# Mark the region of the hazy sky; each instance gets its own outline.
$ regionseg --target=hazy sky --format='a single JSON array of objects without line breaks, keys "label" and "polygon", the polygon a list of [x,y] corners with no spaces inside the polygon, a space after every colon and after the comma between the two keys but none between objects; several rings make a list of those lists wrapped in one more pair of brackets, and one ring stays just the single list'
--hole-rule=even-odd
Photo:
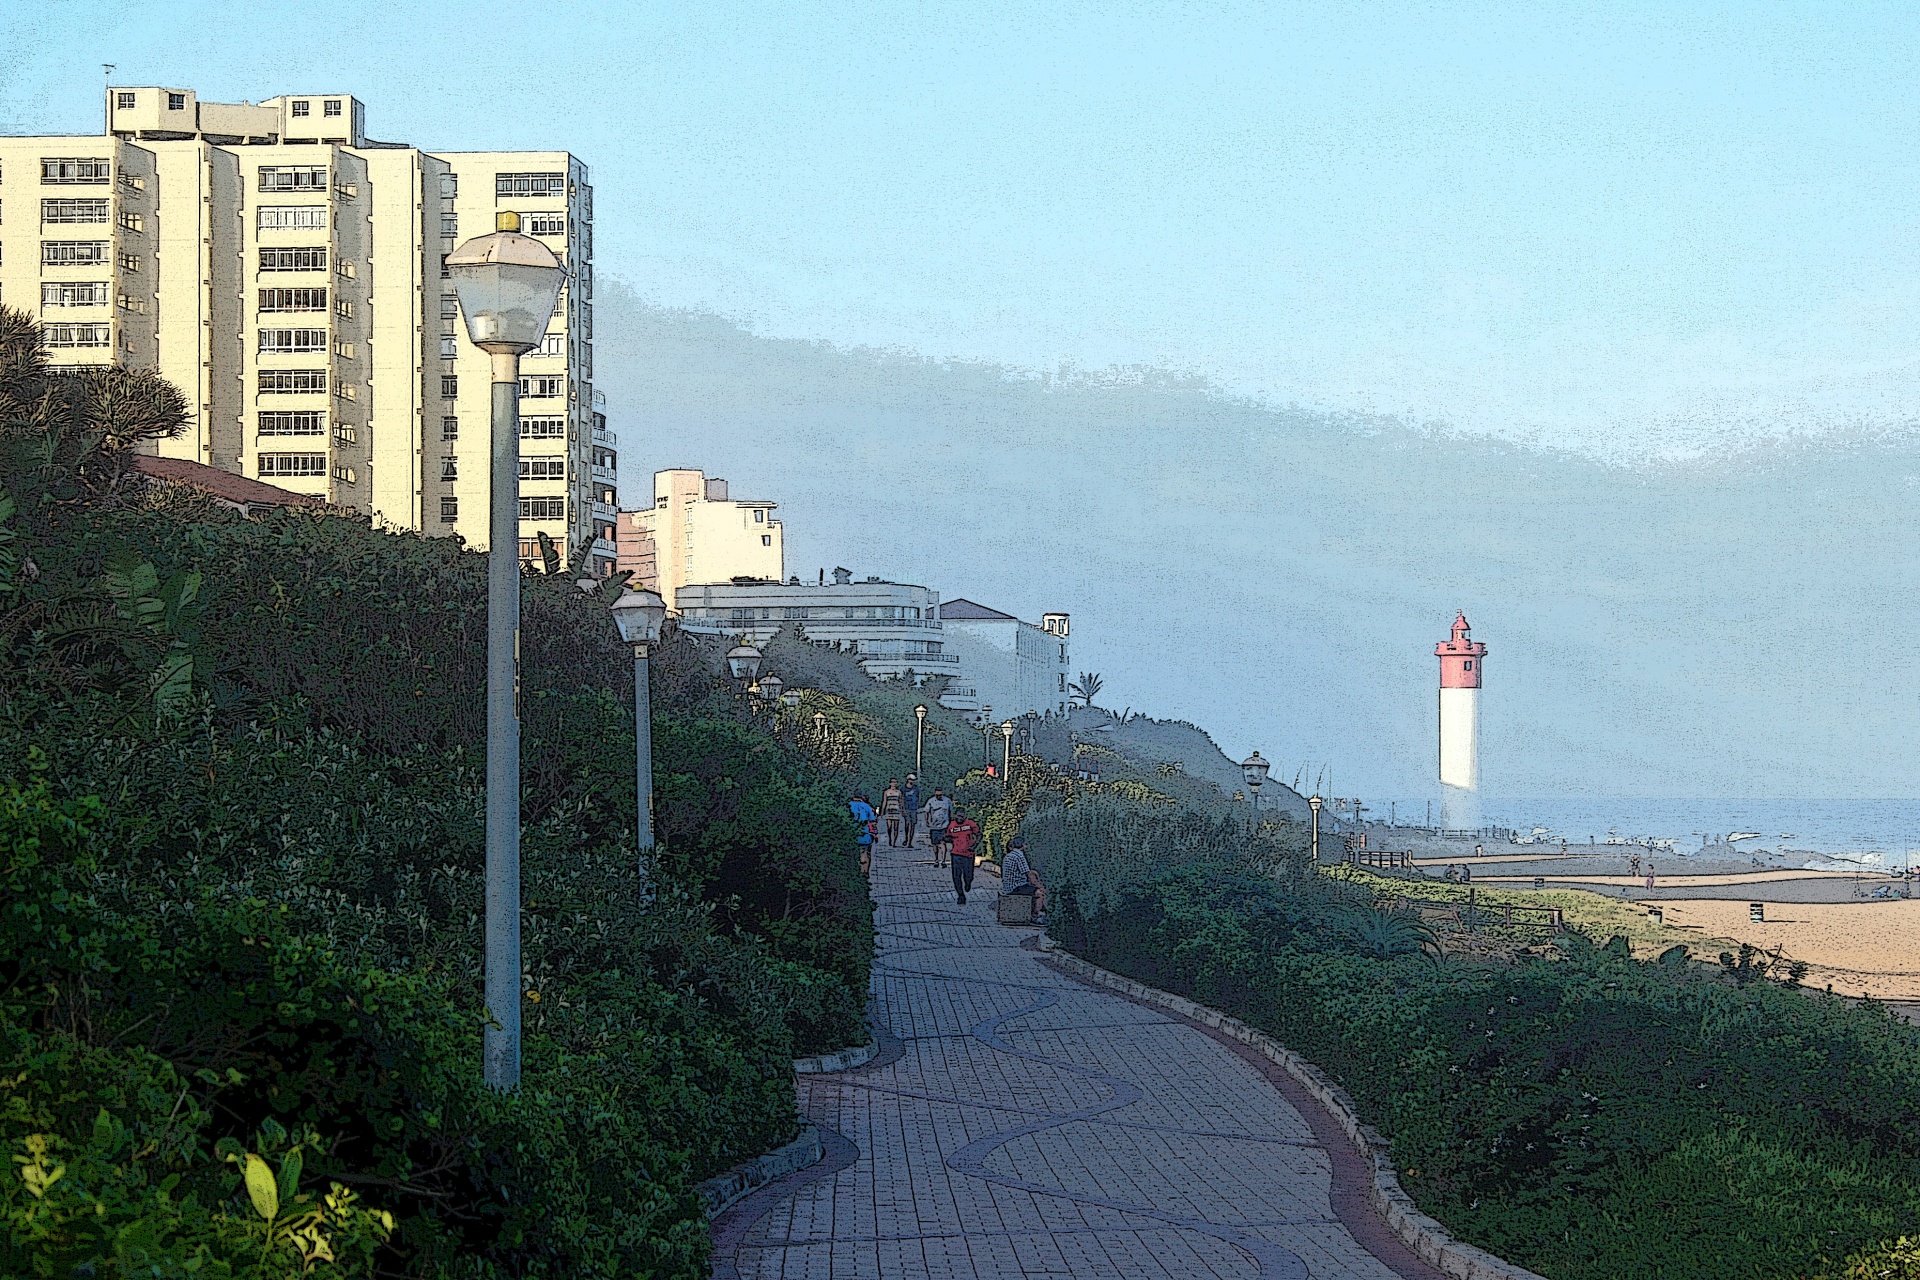
[{"label": "hazy sky", "polygon": [[814,337],[1046,369],[1144,363],[1189,369],[1278,403],[1362,410],[1623,455],[1904,416],[1915,391],[1920,269],[1913,210],[1920,6],[1857,4],[927,4],[525,3],[484,10],[404,3],[314,5],[56,0],[12,7],[0,46],[0,127],[12,132],[97,128],[101,61],[125,84],[185,84],[218,101],[327,89],[363,97],[373,135],[436,147],[570,147],[592,166],[598,197],[598,265],[655,303],[716,309],[770,335]]},{"label": "hazy sky", "polygon": [[1919,6],[1850,4],[927,5],[523,4],[480,10],[413,5],[52,2],[0,7],[0,128],[11,133],[97,130],[103,60],[119,83],[191,87],[214,101],[340,91],[366,100],[371,134],[433,148],[570,148],[593,168],[600,358],[630,500],[658,466],[702,466],[784,506],[795,572],[836,564],[918,581],[1020,613],[1074,612],[1077,666],[1103,670],[1114,703],[1193,719],[1285,766],[1333,760],[1344,790],[1415,797],[1432,788],[1433,645],[1458,606],[1490,644],[1485,785],[1506,794],[1920,795],[1920,675],[1913,667],[1920,353]]}]

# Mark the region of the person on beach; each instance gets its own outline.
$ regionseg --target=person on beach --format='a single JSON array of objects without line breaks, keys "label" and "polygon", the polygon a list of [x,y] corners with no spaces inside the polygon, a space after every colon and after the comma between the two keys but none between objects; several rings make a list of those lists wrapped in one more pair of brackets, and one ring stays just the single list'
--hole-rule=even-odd
[{"label": "person on beach", "polygon": [[932,799],[928,801],[924,811],[924,818],[935,867],[943,865],[945,861],[953,809],[952,801],[939,788],[935,788]]},{"label": "person on beach", "polygon": [[981,830],[978,824],[961,809],[954,809],[953,820],[947,829],[947,836],[951,849],[950,859],[951,875],[958,903],[964,906],[972,886],[976,865],[976,858]]},{"label": "person on beach", "polygon": [[902,805],[904,829],[904,842],[910,849],[915,843],[918,814],[920,805],[916,775],[908,773],[902,793]]},{"label": "person on beach", "polygon": [[1037,873],[1031,866],[1024,849],[1024,837],[1015,836],[1001,864],[1001,894],[1005,896],[1027,894],[1033,897],[1032,923],[1042,926],[1045,922],[1046,891]]},{"label": "person on beach", "polygon": [[898,847],[902,824],[903,796],[897,780],[890,779],[882,797],[880,812],[885,823],[889,847]]},{"label": "person on beach", "polygon": [[862,874],[871,874],[871,848],[875,838],[876,814],[864,794],[856,794],[849,803],[850,814],[857,823],[856,845]]}]

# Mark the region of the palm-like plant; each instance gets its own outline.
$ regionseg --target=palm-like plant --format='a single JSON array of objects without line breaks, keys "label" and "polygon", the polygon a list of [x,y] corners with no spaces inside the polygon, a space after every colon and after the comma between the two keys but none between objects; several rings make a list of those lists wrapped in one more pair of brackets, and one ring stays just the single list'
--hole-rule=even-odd
[{"label": "palm-like plant", "polygon": [[1420,952],[1437,944],[1433,930],[1418,917],[1407,912],[1388,908],[1374,907],[1352,911],[1343,922],[1342,930],[1361,953],[1383,959]]},{"label": "palm-like plant", "polygon": [[1104,681],[1098,673],[1082,672],[1079,681],[1069,683],[1068,690],[1073,699],[1077,700],[1084,706],[1091,707],[1094,699],[1104,686]]}]

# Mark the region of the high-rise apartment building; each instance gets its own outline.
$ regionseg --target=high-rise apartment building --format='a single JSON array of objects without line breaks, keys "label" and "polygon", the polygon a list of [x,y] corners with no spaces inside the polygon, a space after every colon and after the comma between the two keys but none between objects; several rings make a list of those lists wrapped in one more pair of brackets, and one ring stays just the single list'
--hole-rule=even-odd
[{"label": "high-rise apartment building", "polygon": [[784,575],[783,524],[772,516],[778,504],[763,500],[731,499],[725,479],[706,477],[701,470],[678,469],[655,472],[653,507],[619,512],[616,532],[619,568],[632,571],[637,582],[658,592],[671,610],[683,611],[676,593],[691,583],[725,583],[737,577],[780,582]]},{"label": "high-rise apartment building", "polygon": [[202,103],[190,89],[109,88],[105,135],[0,139],[0,303],[36,313],[56,366],[111,364],[156,369],[185,393],[194,413],[188,432],[156,449],[369,513],[387,525],[487,544],[489,489],[490,376],[487,358],[468,343],[442,262],[459,240],[494,230],[497,212],[519,212],[523,231],[547,242],[569,273],[545,346],[523,359],[521,522],[523,552],[545,531],[569,554],[585,547],[598,573],[613,569],[614,445],[592,387],[592,194],[586,167],[566,152],[434,154],[365,137],[363,104],[347,94],[286,95],[257,104]]}]

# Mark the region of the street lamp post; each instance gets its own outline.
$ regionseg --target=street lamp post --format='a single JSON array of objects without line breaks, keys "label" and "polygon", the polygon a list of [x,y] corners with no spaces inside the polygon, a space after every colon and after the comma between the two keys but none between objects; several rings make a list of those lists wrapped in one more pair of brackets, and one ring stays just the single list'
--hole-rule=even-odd
[{"label": "street lamp post", "polygon": [[667,612],[662,598],[652,590],[628,588],[612,606],[615,622],[623,640],[631,645],[634,662],[638,849],[643,877],[654,843],[652,769],[650,728],[650,694],[648,668],[649,645],[657,641]]},{"label": "street lamp post", "polygon": [[1252,797],[1252,820],[1251,831],[1257,833],[1259,828],[1258,821],[1258,802],[1259,790],[1268,776],[1270,765],[1256,749],[1250,757],[1241,763],[1244,778]]},{"label": "street lamp post", "polygon": [[824,712],[815,712],[813,719],[819,741],[823,746],[827,739],[827,718]]},{"label": "street lamp post", "polygon": [[542,242],[520,234],[518,214],[498,213],[495,232],[461,244],[444,260],[471,342],[489,353],[492,362],[491,477],[488,568],[486,885],[485,902],[485,1002],[490,1018],[483,1034],[483,1076],[487,1085],[498,1090],[516,1089],[520,1076],[521,983],[519,853],[520,836],[518,676],[520,589],[518,483],[519,357],[542,342],[566,275],[563,266]]},{"label": "street lamp post", "polygon": [[1009,720],[1002,723],[1000,727],[1003,738],[1003,788],[1010,775],[1010,766],[1011,744],[1014,731],[1013,721]]},{"label": "street lamp post", "polygon": [[915,775],[917,780],[923,771],[923,747],[925,723],[928,712],[928,708],[924,704],[915,706],[916,728],[916,764]]},{"label": "street lamp post", "polygon": [[1314,863],[1317,867],[1319,860],[1319,815],[1323,800],[1317,794],[1310,797],[1308,802],[1310,807],[1312,823],[1311,828],[1311,852]]},{"label": "street lamp post", "polygon": [[766,705],[770,719],[777,717],[779,703],[784,683],[775,673],[769,672],[758,681],[758,695]]}]

